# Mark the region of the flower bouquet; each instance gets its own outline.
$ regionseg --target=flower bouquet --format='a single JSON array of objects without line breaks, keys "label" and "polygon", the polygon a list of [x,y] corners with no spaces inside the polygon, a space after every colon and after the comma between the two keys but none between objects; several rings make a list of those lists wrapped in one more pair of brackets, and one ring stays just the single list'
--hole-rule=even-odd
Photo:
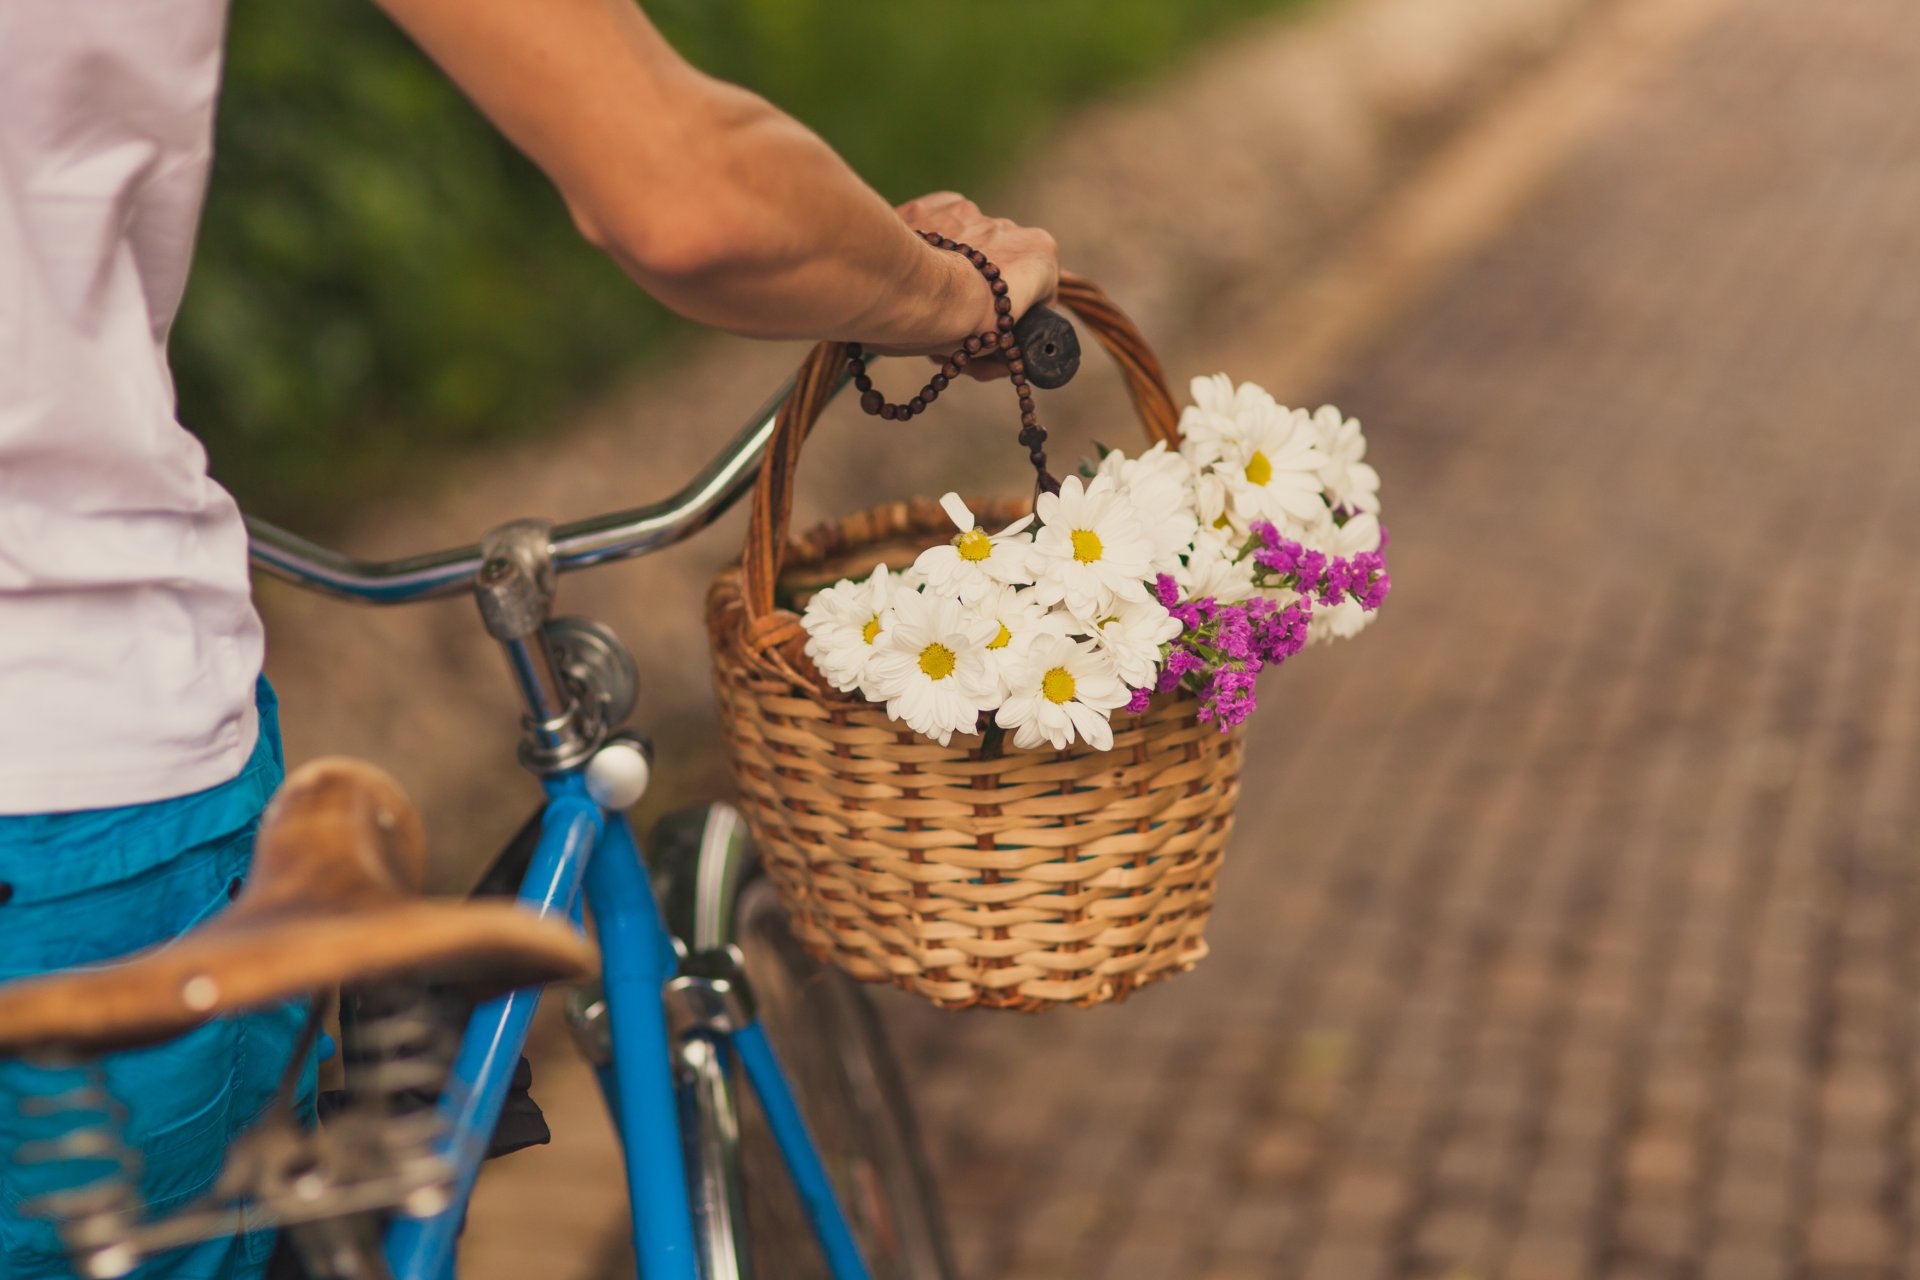
[{"label": "flower bouquet", "polygon": [[956,493],[940,500],[959,533],[919,554],[905,573],[880,565],[860,581],[844,580],[813,595],[802,616],[808,656],[832,687],[885,706],[887,717],[944,746],[957,734],[1011,732],[1014,748],[1113,747],[1110,716],[1146,712],[1153,696],[1184,688],[1199,696],[1198,718],[1228,732],[1251,714],[1257,675],[1311,644],[1354,635],[1370,620],[1389,590],[1376,473],[1366,462],[1360,424],[1328,406],[1312,414],[1278,405],[1262,388],[1217,376],[1193,380],[1193,403],[1179,418],[1180,447],[1159,443],[1136,458],[1115,449],[1036,500],[1034,512],[991,534]]},{"label": "flower bouquet", "polygon": [[1239,784],[1241,726],[1254,707],[1256,677],[1314,644],[1357,634],[1389,592],[1377,473],[1367,464],[1360,424],[1329,408],[1313,413],[1281,407],[1262,389],[1219,376],[1194,380],[1191,405],[1177,413],[1156,363],[1133,327],[1090,283],[1068,277],[1060,295],[1118,360],[1152,444],[1134,456],[1112,448],[1030,504],[943,499],[881,507],[784,543],[794,460],[831,386],[837,350],[817,350],[783,413],[756,498],[746,557],[717,581],[710,603],[717,689],[743,806],[803,943],[861,979],[892,981],[944,1005],[1036,1009],[1109,1000],[1195,963]]}]

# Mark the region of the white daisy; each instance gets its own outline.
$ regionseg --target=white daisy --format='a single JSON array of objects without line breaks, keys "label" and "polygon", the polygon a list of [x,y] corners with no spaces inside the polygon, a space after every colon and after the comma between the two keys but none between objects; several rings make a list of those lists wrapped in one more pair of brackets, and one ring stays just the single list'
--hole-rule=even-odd
[{"label": "white daisy", "polygon": [[916,593],[896,596],[869,665],[865,688],[871,701],[885,701],[888,718],[904,721],[911,729],[946,746],[955,732],[973,733],[981,711],[999,694],[998,682],[985,656],[998,628],[951,597]]},{"label": "white daisy", "polygon": [[1033,748],[1045,743],[1062,750],[1077,738],[1102,751],[1112,749],[1111,713],[1128,702],[1130,694],[1113,669],[1112,660],[1091,644],[1054,636],[1040,636],[1030,647],[1010,694],[997,713],[996,724],[1015,731],[1014,747]]},{"label": "white daisy", "polygon": [[978,526],[972,513],[956,492],[941,497],[940,504],[961,532],[948,542],[925,550],[914,562],[913,572],[922,575],[932,590],[942,595],[955,595],[968,604],[978,600],[996,585],[1032,583],[1033,579],[1028,563],[1032,540],[1020,535],[1033,521],[1032,515],[1023,517],[993,536]]},{"label": "white daisy", "polygon": [[1118,601],[1107,615],[1086,622],[1088,636],[1094,645],[1110,658],[1119,677],[1131,690],[1153,685],[1162,658],[1161,646],[1181,633],[1184,625],[1154,598],[1138,601]]},{"label": "white daisy", "polygon": [[1249,519],[1240,515],[1232,502],[1226,475],[1219,469],[1210,466],[1194,470],[1195,511],[1199,533],[1212,532],[1239,544],[1250,534]]},{"label": "white daisy", "polygon": [[1349,517],[1343,526],[1329,519],[1327,528],[1317,534],[1313,545],[1331,555],[1349,558],[1359,553],[1378,550],[1381,537],[1381,527],[1377,516],[1367,511]]},{"label": "white daisy", "polygon": [[1098,474],[1110,477],[1133,506],[1146,531],[1153,550],[1149,566],[1150,574],[1171,573],[1191,544],[1198,525],[1192,468],[1185,457],[1161,441],[1135,459],[1116,450],[1108,453],[1098,465]]},{"label": "white daisy", "polygon": [[1242,422],[1238,435],[1219,441],[1219,456],[1207,469],[1225,482],[1228,502],[1237,525],[1258,519],[1270,521],[1283,531],[1308,528],[1320,521],[1328,509],[1319,472],[1324,460],[1310,417],[1302,412],[1277,407]]},{"label": "white daisy", "polygon": [[981,708],[988,711],[997,708],[1024,657],[1026,650],[1037,637],[1044,634],[1065,636],[1071,623],[1064,611],[1050,608],[1040,602],[1031,590],[1010,586],[997,586],[972,605],[973,610],[993,623],[998,630],[986,645],[988,663],[999,683],[1000,695]]},{"label": "white daisy", "polygon": [[1312,415],[1311,421],[1325,459],[1322,465],[1322,479],[1330,503],[1358,512],[1379,513],[1379,473],[1365,461],[1366,441],[1357,419],[1345,417],[1336,407],[1324,405]]},{"label": "white daisy", "polygon": [[1272,396],[1256,384],[1249,382],[1236,385],[1225,373],[1193,378],[1189,386],[1193,403],[1183,411],[1179,424],[1183,452],[1203,463],[1217,459],[1221,442],[1239,436],[1246,424],[1265,415],[1275,407]]},{"label": "white daisy", "polygon": [[1309,621],[1307,642],[1311,645],[1325,644],[1337,639],[1351,638],[1367,627],[1377,615],[1367,612],[1355,599],[1349,598],[1334,606],[1320,605],[1315,606]]},{"label": "white daisy", "polygon": [[824,677],[842,692],[855,692],[865,681],[892,596],[902,593],[900,581],[881,563],[865,581],[843,580],[814,594],[801,617],[808,637],[804,650]]},{"label": "white daisy", "polygon": [[1251,558],[1236,559],[1244,539],[1229,531],[1205,527],[1199,532],[1187,561],[1173,575],[1183,601],[1212,597],[1224,604],[1237,603],[1254,594],[1253,578],[1255,565]]},{"label": "white daisy", "polygon": [[1035,506],[1041,525],[1035,539],[1031,561],[1037,598],[1048,604],[1062,601],[1080,617],[1096,616],[1118,599],[1144,599],[1153,547],[1137,514],[1110,477],[1101,476],[1086,484],[1076,475],[1064,478],[1059,494],[1040,494]]}]

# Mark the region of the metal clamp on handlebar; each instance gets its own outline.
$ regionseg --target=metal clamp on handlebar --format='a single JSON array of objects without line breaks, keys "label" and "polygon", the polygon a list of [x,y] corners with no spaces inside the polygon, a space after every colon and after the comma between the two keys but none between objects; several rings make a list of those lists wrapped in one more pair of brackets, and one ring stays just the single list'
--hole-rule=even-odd
[{"label": "metal clamp on handlebar", "polygon": [[473,582],[474,596],[487,631],[503,646],[510,670],[528,706],[519,753],[522,763],[537,774],[552,774],[585,764],[633,705],[634,684],[631,660],[607,630],[581,620],[550,618],[558,577],[552,554],[552,524],[539,520],[520,520],[498,527],[481,540],[482,562]]},{"label": "metal clamp on handlebar", "polygon": [[503,646],[511,672],[528,706],[519,754],[524,765],[540,775],[561,772],[586,763],[630,713],[637,697],[637,673],[632,658],[606,626],[584,618],[551,618],[559,578],[552,549],[553,525],[541,520],[520,520],[498,527],[481,540],[482,563],[473,580],[473,593],[487,631]]}]

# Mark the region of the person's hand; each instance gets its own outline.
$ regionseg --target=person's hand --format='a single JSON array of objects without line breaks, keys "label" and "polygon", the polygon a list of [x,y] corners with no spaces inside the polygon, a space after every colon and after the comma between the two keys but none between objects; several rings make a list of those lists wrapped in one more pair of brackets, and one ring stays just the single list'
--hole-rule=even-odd
[{"label": "person's hand", "polygon": [[[980,251],[1000,270],[1016,319],[1034,305],[1051,301],[1057,291],[1059,267],[1054,237],[1042,229],[1022,226],[1008,219],[986,216],[974,202],[954,192],[934,192],[897,206],[897,214],[915,231],[932,231]],[[942,254],[953,259],[973,281],[958,292],[950,326],[958,338],[939,349],[925,352],[940,361],[966,336],[994,330],[997,318],[985,280],[955,255]],[[1005,376],[1005,367],[999,360],[982,360],[968,366],[968,372],[979,379]]]}]

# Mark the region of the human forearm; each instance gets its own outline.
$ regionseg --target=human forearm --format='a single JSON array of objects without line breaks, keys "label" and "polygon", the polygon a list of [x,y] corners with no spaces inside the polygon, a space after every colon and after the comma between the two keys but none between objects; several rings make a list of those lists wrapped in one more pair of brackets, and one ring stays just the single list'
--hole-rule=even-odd
[{"label": "human forearm", "polygon": [[[955,256],[930,249],[818,136],[749,93],[710,80],[697,92],[703,103],[701,134],[664,149],[659,164],[678,173],[673,194],[650,188],[653,178],[634,171],[588,186],[575,210],[584,230],[642,284],[669,306],[703,323],[757,337],[838,337],[906,347],[953,343],[992,324],[990,297],[978,277]],[[599,226],[591,208],[604,209],[606,221]]]},{"label": "human forearm", "polygon": [[[438,61],[501,129],[554,179],[582,230],[658,298],[695,320],[754,336],[844,337],[907,350],[947,345],[992,322],[986,289],[955,257],[929,248],[818,137],[762,100],[686,65],[627,0],[379,0],[392,16]],[[1045,241],[1045,263],[1007,272],[1018,306],[1051,292],[1051,241]]]}]

